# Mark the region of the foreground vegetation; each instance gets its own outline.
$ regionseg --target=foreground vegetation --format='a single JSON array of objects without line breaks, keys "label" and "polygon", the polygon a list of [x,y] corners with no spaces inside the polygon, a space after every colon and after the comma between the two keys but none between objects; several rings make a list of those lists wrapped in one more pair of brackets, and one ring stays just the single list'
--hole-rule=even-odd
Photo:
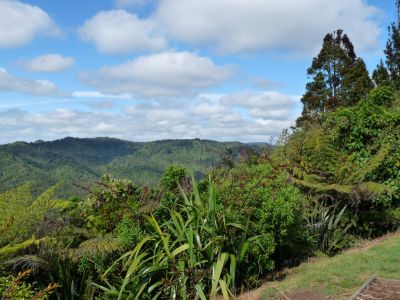
[{"label": "foreground vegetation", "polygon": [[278,283],[273,287],[269,287],[264,290],[261,299],[270,299],[270,297],[276,296],[283,292],[305,289],[311,289],[325,295],[333,297],[335,299],[347,299],[359,289],[366,280],[373,276],[378,276],[396,279],[400,279],[399,266],[400,236],[397,234],[388,238],[373,245],[366,245],[359,249],[352,250],[338,255],[334,257],[327,257],[315,258],[311,261],[291,270],[285,279]]},{"label": "foreground vegetation", "polygon": [[[362,59],[357,57],[350,40],[341,29],[325,36],[321,51],[308,71],[310,81],[303,97],[304,111],[291,132],[285,130],[273,151],[255,152],[249,148],[239,151],[228,151],[205,179],[198,180],[182,166],[171,166],[166,170],[157,184],[144,186],[126,179],[118,179],[111,175],[105,175],[88,189],[85,197],[58,197],[64,182],[58,182],[42,193],[29,182],[0,194],[0,293],[8,298],[59,299],[205,299],[220,295],[227,299],[259,285],[271,272],[295,265],[317,252],[332,256],[353,244],[356,240],[375,237],[397,229],[400,224],[400,103],[398,80],[400,69],[400,28],[393,25],[387,49],[387,68],[381,63],[370,79]],[[24,157],[34,165],[51,167],[55,161],[36,156],[43,150],[38,142],[34,154]],[[108,141],[101,157],[94,158],[108,164],[106,152],[119,153]],[[1,164],[13,166],[20,158],[7,154]],[[75,159],[90,161],[91,151]],[[338,293],[333,284],[326,287],[328,293]],[[23,144],[21,158],[28,152],[29,146]],[[324,278],[329,279],[338,269],[333,268]],[[359,268],[361,273],[365,267],[375,268],[372,262]],[[57,174],[64,174],[65,168],[55,168]],[[342,284],[359,284],[358,278]],[[185,152],[179,154],[186,159],[192,157]],[[114,163],[115,169],[123,169],[122,164]],[[199,158],[208,161],[209,155]],[[32,176],[43,174],[33,172]]]}]

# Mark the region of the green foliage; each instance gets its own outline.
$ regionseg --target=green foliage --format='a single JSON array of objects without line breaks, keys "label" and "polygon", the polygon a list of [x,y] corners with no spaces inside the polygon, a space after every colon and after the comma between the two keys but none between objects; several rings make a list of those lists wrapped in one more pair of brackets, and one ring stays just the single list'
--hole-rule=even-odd
[{"label": "green foliage", "polygon": [[[52,199],[54,192],[58,186],[54,186],[46,191],[33,201],[31,196],[29,194],[29,188],[26,186],[3,194],[4,200],[0,202],[0,210],[7,211],[6,214],[0,217],[0,247],[12,243],[19,243],[24,241],[33,235],[48,211],[53,208],[56,201]],[[13,192],[14,196],[9,197]]]},{"label": "green foliage", "polygon": [[[203,299],[221,294],[226,299],[238,292],[242,286],[251,286],[250,276],[257,282],[263,275],[275,268],[275,258],[283,259],[289,244],[294,245],[294,240],[301,241],[299,233],[305,231],[304,223],[300,211],[300,195],[298,190],[292,186],[285,184],[285,171],[276,169],[265,163],[258,163],[230,168],[228,172],[218,169],[212,176],[218,184],[208,181],[200,190],[197,183],[192,178],[191,192],[187,192],[179,185],[180,195],[176,195],[174,207],[164,208],[166,215],[159,219],[152,216],[148,217],[147,235],[141,240],[132,245],[133,250],[126,252],[103,275],[104,283],[100,285],[94,285],[108,294],[122,299],[133,297],[144,299],[162,298]],[[113,277],[115,270],[122,271],[126,276],[121,280]]]},{"label": "green foliage", "polygon": [[123,247],[131,246],[136,244],[143,239],[145,234],[143,230],[139,225],[136,220],[134,220],[126,216],[118,223],[118,224],[115,231],[118,239]]},{"label": "green foliage", "polygon": [[372,78],[376,86],[389,86],[391,85],[391,81],[389,72],[381,60],[374,71],[373,70]]},{"label": "green foliage", "polygon": [[311,123],[319,122],[323,113],[339,107],[346,107],[355,105],[360,100],[366,96],[368,92],[373,86],[364,62],[361,58],[357,58],[354,49],[353,45],[347,35],[341,30],[338,30],[333,33],[327,34],[324,38],[322,48],[317,56],[313,59],[311,67],[307,71],[308,76],[313,80],[306,85],[306,91],[301,100],[304,105],[302,115],[297,119],[296,123],[298,127]]},{"label": "green foliage", "polygon": [[315,239],[317,243],[317,249],[329,255],[332,255],[348,246],[349,238],[347,232],[351,226],[351,224],[346,224],[344,220],[344,213],[346,209],[346,205],[340,210],[336,207],[329,207],[323,202],[316,202],[313,207],[311,207],[306,217],[308,228]]},{"label": "green foliage", "polygon": [[394,89],[390,86],[379,86],[370,92],[369,96],[369,100],[376,105],[381,106],[385,106],[390,107],[393,103],[395,100],[395,94]]},{"label": "green foliage", "polygon": [[[373,211],[383,216],[390,211],[398,208],[400,196],[399,190],[400,174],[399,162],[400,156],[400,116],[397,103],[394,99],[394,92],[390,86],[379,86],[368,95],[368,100],[362,101],[353,107],[340,108],[322,115],[321,124],[316,124],[303,127],[294,131],[288,139],[285,149],[286,155],[280,161],[288,162],[292,182],[300,187],[303,191],[324,199],[328,196],[330,200],[329,205],[337,205],[342,202],[346,204],[356,225],[351,229],[352,233],[375,236],[377,232],[382,232],[396,226],[397,222],[396,218],[386,217],[380,222],[373,221],[379,218],[369,212]],[[371,231],[371,224],[376,224],[376,228]]]},{"label": "green foliage", "polygon": [[384,52],[386,56],[386,63],[390,76],[391,82],[397,90],[400,90],[400,24],[392,23],[389,27],[389,37]]},{"label": "green foliage", "polygon": [[91,226],[101,233],[113,232],[118,224],[123,218],[125,216],[134,214],[138,206],[139,196],[140,196],[138,187],[134,186],[129,180],[122,180],[116,179],[108,175],[105,175],[93,186],[87,199],[82,206],[82,215],[87,219],[90,226]]},{"label": "green foliage", "polygon": [[182,184],[182,181],[185,176],[187,176],[187,172],[185,168],[180,166],[171,166],[166,169],[166,170],[160,180],[160,183],[162,187],[169,191],[173,191],[177,189],[179,184]]},{"label": "green foliage", "polygon": [[[145,143],[135,143],[106,138],[86,139],[68,138],[52,142],[16,143],[0,146],[0,275],[0,295],[6,298],[46,299],[53,292],[56,299],[207,299],[219,296],[229,299],[245,289],[256,286],[272,271],[298,262],[316,249],[331,255],[347,247],[350,235],[375,236],[397,228],[400,224],[400,101],[392,87],[399,88],[399,28],[392,24],[386,51],[387,67],[381,62],[372,76],[377,87],[370,92],[373,86],[363,60],[357,57],[350,39],[340,30],[325,36],[321,50],[307,71],[311,79],[302,98],[304,110],[292,132],[284,131],[271,156],[254,152],[261,146],[196,140],[170,140]],[[34,273],[38,284],[23,280],[30,272]],[[196,182],[213,167],[208,179]],[[81,195],[86,192],[85,200],[78,197],[61,200],[73,195]],[[26,269],[31,271],[14,276],[13,272]],[[187,169],[194,170],[191,181],[187,176]]]},{"label": "green foliage", "polygon": [[31,270],[27,270],[19,273],[16,277],[11,275],[6,277],[0,277],[0,296],[4,299],[23,299],[44,300],[49,298],[49,296],[60,286],[57,284],[50,284],[42,290],[40,290],[34,287],[34,284],[28,283],[24,281],[32,272]]},{"label": "green foliage", "polygon": [[[250,235],[244,224],[233,224],[225,222],[225,216],[217,201],[217,194],[214,186],[210,181],[206,200],[201,197],[195,182],[193,182],[193,192],[189,196],[182,190],[182,201],[180,210],[169,210],[169,219],[161,224],[152,216],[148,218],[150,232],[148,236],[138,243],[134,249],[122,255],[104,275],[106,286],[96,285],[110,295],[114,295],[121,299],[132,297],[143,299],[173,298],[177,297],[181,299],[207,299],[204,297],[215,296],[220,291],[227,300],[229,292],[235,292],[235,287],[237,271],[237,264],[241,262],[248,249],[250,241],[257,238]],[[112,277],[108,278],[109,271],[119,265],[126,275],[122,282],[115,281]],[[231,229],[238,233],[234,240],[228,233]]]},{"label": "green foliage", "polygon": [[169,140],[141,143],[108,138],[81,139],[75,138],[67,138],[50,142],[39,141],[32,143],[19,142],[0,146],[0,193],[30,182],[34,198],[55,184],[61,181],[61,184],[56,192],[56,196],[64,199],[75,196],[83,196],[86,192],[85,188],[91,185],[104,174],[110,174],[115,177],[129,179],[139,185],[156,185],[160,177],[170,165],[180,165],[193,171],[198,179],[208,173],[217,162],[226,148],[232,148],[236,156],[239,148],[259,148],[263,145],[250,145],[238,143],[228,143],[196,139],[190,140]]},{"label": "green foliage", "polygon": [[[301,197],[298,189],[287,183],[286,167],[273,167],[269,162],[261,162],[249,165],[243,164],[231,169],[227,172],[216,171],[214,176],[227,222],[245,224],[252,234],[261,237],[256,242],[250,243],[248,253],[243,259],[243,264],[247,266],[241,273],[242,278],[262,276],[276,267],[282,265],[285,259],[297,259],[306,254],[309,246],[307,234],[304,229],[301,207]],[[228,234],[235,237],[238,234],[233,231]],[[294,252],[292,247],[297,247]],[[279,258],[275,257],[279,252]]]}]

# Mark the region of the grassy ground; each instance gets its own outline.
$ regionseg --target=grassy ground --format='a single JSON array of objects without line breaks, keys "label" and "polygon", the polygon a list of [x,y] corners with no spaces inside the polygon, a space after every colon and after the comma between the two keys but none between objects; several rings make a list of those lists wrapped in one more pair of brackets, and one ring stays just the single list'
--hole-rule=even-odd
[{"label": "grassy ground", "polygon": [[314,258],[309,262],[303,264],[296,268],[289,270],[284,280],[277,282],[268,283],[263,289],[259,290],[256,297],[246,299],[270,299],[272,295],[276,295],[280,292],[303,289],[309,289],[336,299],[347,299],[369,278],[374,275],[396,279],[400,279],[400,231],[377,240],[367,243],[360,247],[348,250],[344,253],[331,258],[324,257],[318,258]]}]

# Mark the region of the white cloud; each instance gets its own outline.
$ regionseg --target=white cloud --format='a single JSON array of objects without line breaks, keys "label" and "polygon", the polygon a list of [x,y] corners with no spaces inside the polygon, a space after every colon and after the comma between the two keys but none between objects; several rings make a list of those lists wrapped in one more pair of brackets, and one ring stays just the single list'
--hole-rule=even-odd
[{"label": "white cloud", "polygon": [[295,96],[273,91],[268,91],[264,92],[260,92],[256,93],[246,92],[227,95],[220,100],[223,105],[240,107],[248,109],[250,116],[262,120],[287,120],[292,121],[297,117],[300,100],[300,96]]},{"label": "white cloud", "polygon": [[111,100],[104,100],[102,101],[95,101],[88,103],[89,106],[95,109],[100,110],[104,110],[111,109],[115,107],[115,102]]},{"label": "white cloud", "polygon": [[18,62],[18,66],[27,71],[32,72],[60,72],[65,70],[69,68],[73,65],[74,61],[73,57],[66,57],[59,54],[48,54],[44,55],[28,60],[21,60]]},{"label": "white cloud", "polygon": [[269,0],[162,0],[154,17],[168,32],[170,36],[178,40],[194,44],[209,45],[222,52],[243,52],[263,50],[280,50],[298,53],[298,52],[310,54],[320,47],[323,36],[328,32],[342,28],[349,34],[357,49],[366,50],[377,49],[380,30],[377,20],[382,14],[378,9],[362,0],[317,0],[283,0],[279,1]]},{"label": "white cloud", "polygon": [[122,53],[128,53],[142,51],[153,51],[160,50],[166,47],[167,41],[160,32],[157,24],[150,20],[142,20],[136,15],[123,10],[115,10],[111,11],[104,11],[100,12],[85,22],[83,26],[79,30],[79,34],[83,40],[94,43],[100,52],[109,54]]},{"label": "white cloud", "polygon": [[230,94],[222,98],[221,102],[227,105],[235,105],[252,108],[279,108],[283,107],[293,109],[299,101],[300,97],[288,95],[280,92],[272,91],[266,91],[264,92],[246,92],[236,93]]},{"label": "white cloud", "polygon": [[56,85],[52,82],[45,80],[34,80],[26,79],[14,76],[7,73],[5,69],[0,69],[0,92],[14,92],[40,96],[56,95],[60,93]]},{"label": "white cloud", "polygon": [[218,66],[210,59],[206,57],[202,57],[190,52],[164,52],[140,57],[117,66],[109,66],[103,67],[96,71],[81,74],[81,80],[86,84],[95,87],[101,92],[107,94],[118,94],[129,93],[139,97],[170,97],[186,95],[190,95],[199,91],[199,90],[213,86],[225,80],[233,75],[233,67],[229,65]]},{"label": "white cloud", "polygon": [[105,94],[104,94],[98,91],[74,91],[72,94],[73,97],[84,98],[106,98],[125,99],[129,99],[132,97],[128,94],[113,95]]},{"label": "white cloud", "polygon": [[54,139],[67,136],[83,136],[94,137],[100,135],[112,136],[118,134],[118,121],[115,116],[103,113],[102,114],[65,109],[57,109],[51,111],[36,113],[31,113],[20,110],[11,110],[0,113],[0,141],[5,142],[19,140],[30,141],[34,139]]},{"label": "white cloud", "polygon": [[[6,142],[15,140],[52,139],[68,136],[88,137],[107,136],[139,141],[143,141],[173,138],[198,138],[222,140],[259,141],[269,141],[270,136],[277,137],[283,129],[291,126],[297,116],[296,113],[288,113],[289,108],[287,103],[298,107],[300,103],[295,103],[291,96],[271,92],[269,99],[270,105],[257,101],[246,102],[244,97],[239,101],[239,95],[204,94],[193,98],[171,102],[157,101],[147,101],[128,106],[120,110],[113,106],[109,101],[89,104],[95,109],[102,109],[103,111],[83,111],[68,109],[59,109],[37,113],[18,110],[10,110],[0,113],[0,142]],[[274,94],[279,100],[273,100]],[[235,99],[234,103],[226,99]],[[258,98],[253,93],[253,99]],[[285,103],[284,98],[290,99]],[[104,111],[111,108],[113,111]],[[261,97],[257,99],[267,99]]]},{"label": "white cloud", "polygon": [[48,14],[39,7],[30,5],[18,1],[6,0],[0,0],[0,48],[19,47],[28,43],[38,35],[54,35],[58,34],[58,30],[55,24]]}]

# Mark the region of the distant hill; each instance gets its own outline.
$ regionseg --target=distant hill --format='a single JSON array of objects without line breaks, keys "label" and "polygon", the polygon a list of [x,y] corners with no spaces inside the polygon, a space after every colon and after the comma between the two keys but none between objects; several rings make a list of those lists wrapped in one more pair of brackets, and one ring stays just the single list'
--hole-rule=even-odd
[{"label": "distant hill", "polygon": [[242,148],[262,148],[267,144],[255,144],[249,145],[236,142],[220,142],[196,139],[188,140],[165,140],[150,142],[133,142],[110,138],[68,138],[48,142],[38,141],[33,143],[17,142],[0,146],[0,192],[5,191],[25,183],[31,183],[33,193],[38,194],[58,182],[62,182],[59,192],[60,196],[67,197],[82,194],[82,189],[77,187],[76,184],[87,186],[104,174],[111,174],[120,178],[127,178],[139,185],[147,184],[154,185],[169,165],[176,164],[182,165],[194,172],[197,177],[204,175],[218,162],[227,149],[232,149],[235,154]]}]

